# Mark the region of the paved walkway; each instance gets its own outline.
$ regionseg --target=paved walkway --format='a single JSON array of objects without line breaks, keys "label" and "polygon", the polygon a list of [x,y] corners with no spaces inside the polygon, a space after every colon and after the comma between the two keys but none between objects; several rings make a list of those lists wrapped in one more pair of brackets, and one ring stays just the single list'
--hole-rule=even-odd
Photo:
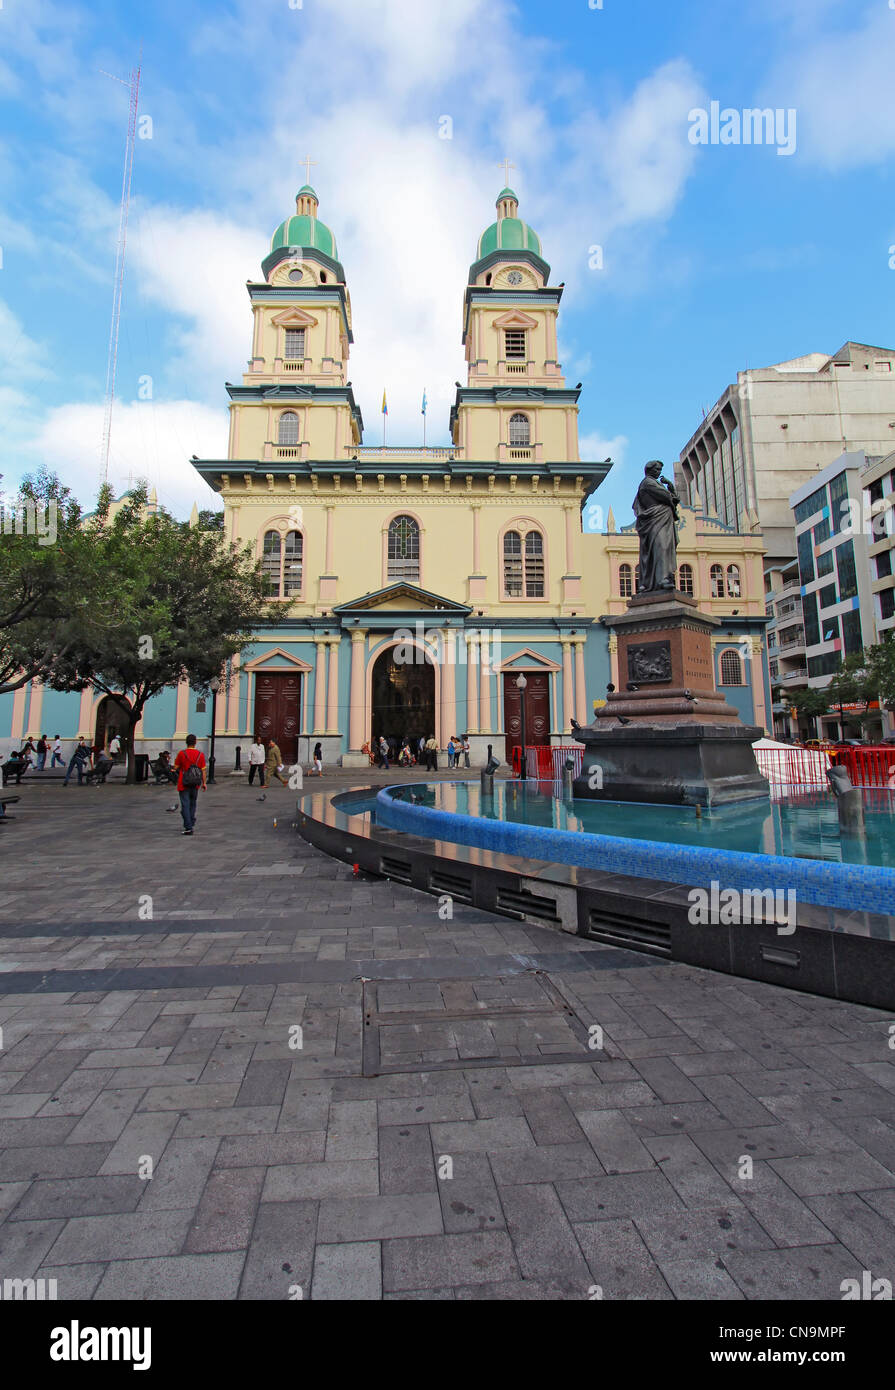
[{"label": "paved walkway", "polygon": [[895,1061],[886,1014],[603,947],[461,906],[441,921],[437,900],[379,880],[361,881],[302,842],[293,829],[294,795],[275,786],[262,803],[243,780],[225,779],[201,799],[197,835],[183,839],[166,788],[24,786],[17,820],[0,826],[0,1027],[0,1278],[55,1277],[60,1298],[431,1298],[668,1299],[841,1299],[840,1284],[867,1271],[895,1283]]}]

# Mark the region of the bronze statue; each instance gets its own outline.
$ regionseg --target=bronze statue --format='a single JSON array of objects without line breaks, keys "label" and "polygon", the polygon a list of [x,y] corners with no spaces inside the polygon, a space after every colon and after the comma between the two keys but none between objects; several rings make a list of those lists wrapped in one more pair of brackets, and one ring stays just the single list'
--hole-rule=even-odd
[{"label": "bronze statue", "polygon": [[633,505],[640,545],[639,556],[639,591],[674,590],[676,586],[677,560],[676,555],[680,498],[672,482],[661,476],[663,464],[658,460],[647,462]]}]

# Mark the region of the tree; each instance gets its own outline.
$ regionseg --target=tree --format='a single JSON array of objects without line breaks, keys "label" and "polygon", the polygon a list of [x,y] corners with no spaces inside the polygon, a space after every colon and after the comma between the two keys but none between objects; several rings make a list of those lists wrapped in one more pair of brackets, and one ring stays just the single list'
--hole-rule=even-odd
[{"label": "tree", "polygon": [[808,719],[813,720],[823,715],[827,712],[829,702],[826,690],[808,686],[788,692],[789,707],[794,710],[799,719]]},{"label": "tree", "polygon": [[228,660],[250,639],[253,629],[273,615],[264,599],[262,577],[250,547],[228,544],[221,533],[179,522],[162,509],[148,513],[146,487],[140,484],[111,516],[111,491],[102,489],[97,512],[85,525],[94,572],[107,578],[97,606],[81,605],[72,619],[66,656],[56,663],[49,683],[58,690],[78,690],[90,685],[112,698],[122,711],[128,782],[134,780],[133,734],[149,699],[186,678],[194,690],[207,693],[211,679],[220,676]]},{"label": "tree", "polygon": [[75,605],[91,601],[93,569],[82,525],[81,508],[55,474],[42,467],[35,476],[23,479],[17,497],[3,501],[0,528],[0,694],[16,690],[36,677],[47,682],[68,649],[70,618]]},{"label": "tree", "polygon": [[867,652],[868,667],[876,683],[877,694],[880,704],[889,710],[895,709],[895,641],[891,634],[885,634],[882,642],[869,648]]},{"label": "tree", "polygon": [[[877,697],[878,683],[870,666],[867,653],[860,650],[845,657],[840,668],[834,673],[826,690],[829,705],[838,707],[841,725],[848,723],[863,727],[869,718],[868,710],[869,702]],[[846,704],[864,706],[858,711],[844,712]]]},{"label": "tree", "polygon": [[198,510],[198,524],[201,529],[208,530],[213,530],[223,532],[224,526],[224,514],[223,510],[205,509]]}]

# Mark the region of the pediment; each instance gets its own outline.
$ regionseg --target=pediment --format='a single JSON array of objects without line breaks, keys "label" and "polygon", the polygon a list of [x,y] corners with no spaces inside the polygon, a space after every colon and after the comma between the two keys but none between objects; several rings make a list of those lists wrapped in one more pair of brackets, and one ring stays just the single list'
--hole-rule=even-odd
[{"label": "pediment", "polygon": [[411,609],[445,613],[447,615],[467,615],[472,609],[468,606],[430,592],[408,583],[397,583],[383,589],[336,606],[333,611],[340,614],[367,612],[372,610],[405,612]]},{"label": "pediment", "polygon": [[562,669],[559,664],[529,648],[523,648],[514,653],[501,662],[499,670],[505,673],[514,670],[558,671]]},{"label": "pediment", "polygon": [[307,663],[279,647],[275,647],[266,650],[242,665],[242,669],[248,672],[256,672],[261,669],[285,671],[310,672],[313,668]]},{"label": "pediment", "polygon": [[494,326],[503,329],[521,328],[530,329],[538,327],[538,320],[518,309],[512,309],[494,320]]},{"label": "pediment", "polygon": [[309,327],[317,325],[318,319],[309,313],[296,307],[290,307],[271,318],[272,324],[283,327]]}]

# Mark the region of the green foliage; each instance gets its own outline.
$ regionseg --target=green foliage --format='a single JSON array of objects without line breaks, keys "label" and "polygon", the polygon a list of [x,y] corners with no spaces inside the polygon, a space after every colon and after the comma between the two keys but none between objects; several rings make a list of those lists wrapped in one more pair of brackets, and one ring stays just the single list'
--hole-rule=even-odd
[{"label": "green foliage", "polygon": [[95,582],[91,601],[80,604],[71,619],[66,654],[56,662],[48,683],[58,690],[76,690],[88,683],[119,701],[127,716],[126,746],[130,749],[133,731],[150,697],[185,678],[195,690],[207,690],[210,680],[220,677],[227,661],[249,640],[253,629],[272,615],[264,599],[262,580],[250,546],[237,547],[224,541],[222,533],[179,522],[163,510],[148,512],[146,488],[139,486],[112,515],[109,495],[101,495],[97,512],[85,524]]},{"label": "green foliage", "polygon": [[79,506],[55,474],[42,467],[35,476],[25,477],[16,496],[3,498],[0,531],[0,693],[16,690],[35,677],[47,678],[66,653],[70,615],[77,601],[90,599],[91,570]]},{"label": "green foliage", "polygon": [[224,512],[211,509],[203,509],[198,511],[198,524],[201,529],[223,532],[224,526]]},{"label": "green foliage", "polygon": [[876,683],[877,697],[881,705],[890,710],[895,709],[895,638],[887,633],[882,642],[869,648],[867,654],[869,669]]},{"label": "green foliage", "polygon": [[788,699],[790,707],[802,718],[812,719],[827,713],[829,699],[826,690],[810,687],[806,687],[788,692]]}]

